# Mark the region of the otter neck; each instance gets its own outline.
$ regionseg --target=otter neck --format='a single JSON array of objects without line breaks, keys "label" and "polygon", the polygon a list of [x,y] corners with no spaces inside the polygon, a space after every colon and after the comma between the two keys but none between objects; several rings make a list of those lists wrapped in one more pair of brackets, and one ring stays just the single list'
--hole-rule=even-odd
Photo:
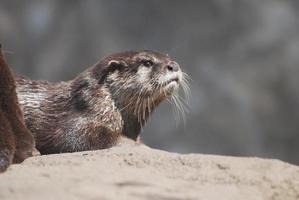
[{"label": "otter neck", "polygon": [[136,140],[140,134],[142,128],[152,113],[161,101],[153,101],[151,97],[141,97],[136,96],[136,92],[127,90],[115,93],[115,88],[110,86],[109,88],[116,106],[120,112],[121,115],[124,122],[123,129],[122,133],[127,137],[132,138],[130,139]]}]

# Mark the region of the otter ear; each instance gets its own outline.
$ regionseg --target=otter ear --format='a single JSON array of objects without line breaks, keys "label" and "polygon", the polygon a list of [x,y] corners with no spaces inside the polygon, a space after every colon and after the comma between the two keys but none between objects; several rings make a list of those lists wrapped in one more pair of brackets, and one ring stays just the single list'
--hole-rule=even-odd
[{"label": "otter ear", "polygon": [[97,79],[99,80],[98,83],[101,84],[105,81],[107,76],[111,73],[112,73],[116,70],[120,70],[126,66],[128,65],[123,61],[113,60],[112,60],[108,62],[109,63],[103,66],[105,67],[100,68],[100,70],[95,73],[96,77],[98,77]]},{"label": "otter ear", "polygon": [[113,71],[117,69],[121,69],[121,68],[126,66],[126,63],[122,61],[115,60],[111,60],[110,62],[109,60],[108,67],[110,70],[108,71]]}]

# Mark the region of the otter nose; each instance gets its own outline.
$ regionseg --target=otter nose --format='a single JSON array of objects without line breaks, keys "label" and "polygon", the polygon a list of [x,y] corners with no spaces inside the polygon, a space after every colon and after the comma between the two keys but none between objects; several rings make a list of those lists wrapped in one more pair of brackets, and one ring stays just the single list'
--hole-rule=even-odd
[{"label": "otter nose", "polygon": [[171,61],[173,62],[168,63],[168,65],[166,67],[168,71],[175,72],[179,71],[180,67],[178,64],[178,63]]}]

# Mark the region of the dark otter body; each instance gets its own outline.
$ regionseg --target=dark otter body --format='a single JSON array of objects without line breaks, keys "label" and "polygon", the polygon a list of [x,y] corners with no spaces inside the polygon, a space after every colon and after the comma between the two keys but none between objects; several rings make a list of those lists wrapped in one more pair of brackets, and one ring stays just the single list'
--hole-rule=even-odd
[{"label": "dark otter body", "polygon": [[34,139],[30,131],[26,128],[22,113],[19,107],[16,93],[15,88],[16,88],[14,79],[9,67],[4,58],[2,51],[0,46],[0,172],[5,171],[8,166],[13,162],[17,163],[22,161],[28,157],[38,153],[34,147]]},{"label": "dark otter body", "polygon": [[27,79],[23,77],[16,77],[17,91],[24,114],[27,127],[31,130],[35,137],[38,150],[43,154],[101,149],[110,147],[116,144],[124,138],[130,138],[136,141],[142,127],[151,113],[159,103],[170,96],[179,86],[182,80],[183,76],[178,64],[173,61],[166,55],[150,51],[133,51],[110,55],[82,73],[73,80],[67,82],[53,83],[42,81],[35,81]]}]

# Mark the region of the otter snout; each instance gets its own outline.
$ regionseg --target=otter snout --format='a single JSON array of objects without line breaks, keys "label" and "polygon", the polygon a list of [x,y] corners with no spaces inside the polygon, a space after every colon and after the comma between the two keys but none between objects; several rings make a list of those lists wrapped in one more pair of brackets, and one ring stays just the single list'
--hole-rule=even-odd
[{"label": "otter snout", "polygon": [[165,66],[168,71],[173,72],[177,72],[181,69],[180,68],[179,64],[173,61],[171,61]]}]

